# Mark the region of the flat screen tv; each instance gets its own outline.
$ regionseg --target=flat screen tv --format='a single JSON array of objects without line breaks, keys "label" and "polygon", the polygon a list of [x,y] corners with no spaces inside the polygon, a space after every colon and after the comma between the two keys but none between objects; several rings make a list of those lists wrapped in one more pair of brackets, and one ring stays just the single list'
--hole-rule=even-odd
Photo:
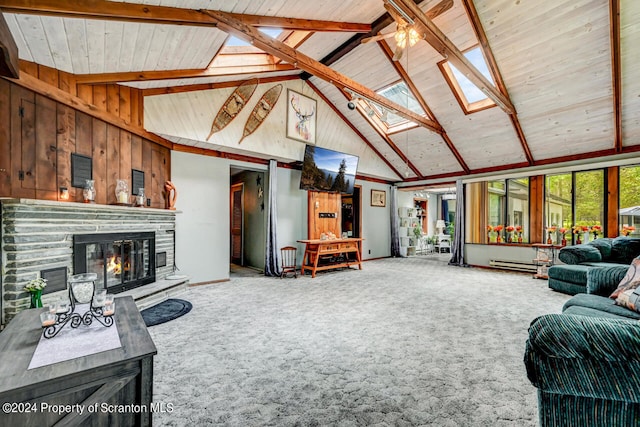
[{"label": "flat screen tv", "polygon": [[353,190],[359,157],[311,145],[306,145],[302,168],[302,172],[300,184],[300,189],[305,190],[334,192],[346,194],[352,194]]}]

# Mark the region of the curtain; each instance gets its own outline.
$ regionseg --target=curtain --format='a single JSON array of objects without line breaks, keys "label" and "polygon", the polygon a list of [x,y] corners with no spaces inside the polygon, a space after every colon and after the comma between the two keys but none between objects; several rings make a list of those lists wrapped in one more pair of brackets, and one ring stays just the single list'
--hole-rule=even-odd
[{"label": "curtain", "polygon": [[273,159],[269,161],[268,174],[268,181],[269,185],[268,190],[267,227],[266,238],[265,263],[265,276],[280,276],[278,257],[277,236],[276,232],[277,218],[277,161]]},{"label": "curtain", "polygon": [[464,203],[465,199],[464,186],[461,179],[456,181],[456,200],[455,223],[455,227],[453,243],[451,249],[452,256],[449,262],[450,265],[462,266],[466,266],[464,259],[465,220]]},{"label": "curtain", "polygon": [[391,257],[400,257],[399,231],[399,221],[397,203],[397,186],[391,186],[390,191],[390,202],[391,240]]},{"label": "curtain", "polygon": [[[444,220],[446,225],[448,226],[449,222],[449,215],[448,200],[445,199],[441,199],[441,219],[443,219]],[[446,227],[442,232],[442,234],[448,234]]]}]

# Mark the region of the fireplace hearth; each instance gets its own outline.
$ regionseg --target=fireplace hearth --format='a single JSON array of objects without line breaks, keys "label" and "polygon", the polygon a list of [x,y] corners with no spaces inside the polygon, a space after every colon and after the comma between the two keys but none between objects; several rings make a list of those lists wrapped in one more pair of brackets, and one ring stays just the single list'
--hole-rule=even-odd
[{"label": "fireplace hearth", "polygon": [[126,233],[87,234],[73,235],[73,260],[75,273],[96,273],[98,277],[96,284],[96,288],[105,288],[112,293],[116,293],[135,288],[155,281],[155,232],[128,232]]}]

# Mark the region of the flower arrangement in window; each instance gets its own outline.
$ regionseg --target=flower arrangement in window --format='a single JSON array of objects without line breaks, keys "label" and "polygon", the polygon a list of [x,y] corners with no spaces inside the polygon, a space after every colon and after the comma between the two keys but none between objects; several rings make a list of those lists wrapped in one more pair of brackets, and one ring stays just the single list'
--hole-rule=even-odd
[{"label": "flower arrangement in window", "polygon": [[495,225],[497,226],[493,226],[493,231],[496,232],[496,242],[499,243],[503,240],[502,239],[501,233],[504,227],[503,225]]},{"label": "flower arrangement in window", "polygon": [[572,232],[576,235],[576,244],[581,244],[582,242],[581,240],[583,233],[590,231],[588,226],[586,226],[577,225],[572,228]]},{"label": "flower arrangement in window", "polygon": [[513,240],[512,237],[515,230],[515,227],[511,225],[505,227],[505,231],[508,233],[507,240],[508,238],[508,243],[512,243]]},{"label": "flower arrangement in window", "polygon": [[515,232],[517,233],[518,237],[518,243],[522,243],[522,241],[523,227],[520,225],[516,225],[515,228]]},{"label": "flower arrangement in window", "polygon": [[602,229],[601,225],[595,225],[591,226],[590,230],[594,237],[594,241],[599,236],[597,235],[602,233]]},{"label": "flower arrangement in window", "polygon": [[558,230],[562,238],[561,240],[561,244],[562,246],[566,246],[567,242],[566,237],[566,235],[569,230],[568,228],[563,227]]},{"label": "flower arrangement in window", "polygon": [[624,225],[620,233],[624,236],[629,236],[634,230],[635,232],[635,227],[633,226]]},{"label": "flower arrangement in window", "polygon": [[548,235],[547,244],[552,244],[554,243],[552,237],[556,232],[557,230],[557,226],[553,225],[548,227],[547,226]]}]

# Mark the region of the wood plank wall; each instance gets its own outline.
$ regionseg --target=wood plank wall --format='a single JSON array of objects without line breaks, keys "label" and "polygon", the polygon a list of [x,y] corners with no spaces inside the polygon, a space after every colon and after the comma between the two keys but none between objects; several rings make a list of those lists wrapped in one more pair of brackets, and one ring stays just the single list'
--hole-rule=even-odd
[{"label": "wood plank wall", "polygon": [[[319,239],[322,233],[331,232],[335,234],[338,239],[341,235],[341,195],[336,193],[308,191],[308,239]],[[320,218],[319,213],[336,213],[335,218]]]},{"label": "wood plank wall", "polygon": [[[93,177],[96,182],[96,202],[103,204],[115,203],[115,187],[117,179],[125,179],[131,187],[131,168],[145,172],[145,192],[151,207],[164,208],[163,188],[164,182],[170,179],[170,149],[113,125],[4,80],[0,80],[0,120],[9,126],[0,126],[0,196],[7,197],[55,200],[59,199],[59,187],[68,187],[71,201],[82,201],[82,188],[71,188],[71,152],[92,157]],[[139,90],[113,85],[76,86],[73,75],[23,61],[21,67],[23,71],[49,84],[79,97],[110,113],[118,116],[134,126],[142,126],[142,96]]]}]

